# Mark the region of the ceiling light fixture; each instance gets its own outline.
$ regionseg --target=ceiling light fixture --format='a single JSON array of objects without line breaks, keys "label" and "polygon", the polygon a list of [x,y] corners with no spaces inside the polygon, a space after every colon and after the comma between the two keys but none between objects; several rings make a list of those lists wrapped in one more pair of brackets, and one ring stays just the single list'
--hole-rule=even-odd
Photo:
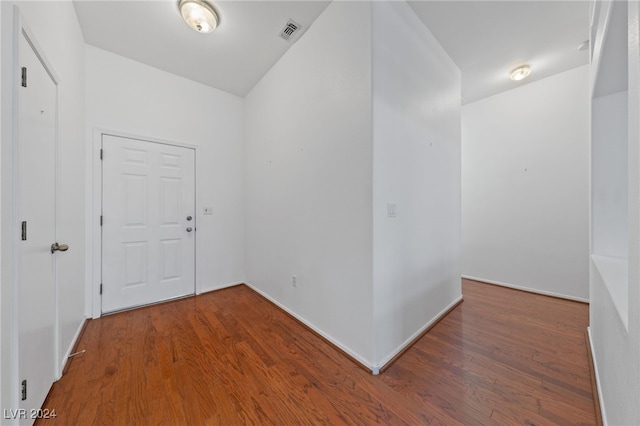
[{"label": "ceiling light fixture", "polygon": [[208,33],[213,31],[218,25],[218,16],[211,5],[202,0],[180,0],[179,7],[182,17],[189,26],[200,33]]},{"label": "ceiling light fixture", "polygon": [[515,81],[519,81],[522,80],[527,77],[531,74],[531,67],[528,65],[522,65],[512,70],[509,75],[511,80]]}]

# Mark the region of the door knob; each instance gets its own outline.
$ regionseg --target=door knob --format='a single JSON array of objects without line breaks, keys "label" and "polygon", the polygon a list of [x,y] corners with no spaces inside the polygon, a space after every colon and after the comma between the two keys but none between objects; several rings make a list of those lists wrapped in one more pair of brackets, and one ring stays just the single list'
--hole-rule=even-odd
[{"label": "door knob", "polygon": [[191,221],[192,220],[192,216],[187,216],[186,219],[187,221]]},{"label": "door knob", "polygon": [[188,232],[192,232],[192,228],[191,227],[187,227],[186,230]]},{"label": "door knob", "polygon": [[68,250],[69,248],[70,247],[66,244],[59,244],[56,242],[51,245],[51,253],[53,253],[56,251],[61,251],[63,252]]}]

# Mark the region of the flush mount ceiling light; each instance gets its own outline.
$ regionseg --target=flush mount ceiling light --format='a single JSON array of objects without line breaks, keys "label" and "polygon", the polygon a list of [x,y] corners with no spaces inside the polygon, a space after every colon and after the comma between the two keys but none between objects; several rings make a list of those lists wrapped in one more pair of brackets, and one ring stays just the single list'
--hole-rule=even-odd
[{"label": "flush mount ceiling light", "polygon": [[531,74],[531,69],[529,65],[522,65],[512,70],[509,75],[511,80],[515,81],[519,81],[522,80],[527,77]]},{"label": "flush mount ceiling light", "polygon": [[179,7],[182,17],[189,26],[200,33],[208,33],[213,31],[218,25],[218,16],[212,7],[204,1],[200,0],[179,0]]}]

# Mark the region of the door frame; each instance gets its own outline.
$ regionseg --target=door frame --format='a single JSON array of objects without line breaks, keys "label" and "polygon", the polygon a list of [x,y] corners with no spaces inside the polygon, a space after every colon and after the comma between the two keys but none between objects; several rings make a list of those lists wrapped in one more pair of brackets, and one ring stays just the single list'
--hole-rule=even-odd
[{"label": "door frame", "polygon": [[[100,216],[102,212],[102,161],[100,157],[100,151],[102,147],[102,136],[106,135],[126,138],[190,149],[194,150],[194,176],[196,211],[198,211],[198,182],[197,175],[198,149],[196,145],[157,138],[97,127],[92,128],[92,149],[88,150],[91,157],[86,163],[92,167],[92,181],[87,184],[87,190],[92,194],[86,198],[92,200],[92,205],[88,210],[88,218],[86,222],[87,230],[87,257],[88,261],[87,274],[87,280],[88,284],[86,306],[91,308],[87,316],[95,319],[101,317],[102,313],[100,288],[102,276],[102,228],[100,224]],[[194,291],[196,295],[201,293],[197,272],[197,242],[194,248],[194,272],[195,286]]]},{"label": "door frame", "polygon": [[[10,335],[8,339],[11,343],[11,392],[10,399],[13,407],[19,407],[18,387],[20,366],[19,349],[20,328],[18,308],[19,306],[20,262],[20,211],[19,207],[21,199],[20,188],[19,152],[20,120],[20,101],[19,88],[21,76],[20,49],[20,39],[23,35],[56,87],[56,108],[55,131],[54,185],[56,193],[54,209],[54,223],[57,222],[59,204],[58,199],[59,190],[58,167],[59,119],[59,92],[60,78],[45,54],[34,33],[27,25],[18,5],[14,5],[12,20],[12,69],[11,102],[12,106],[11,117],[11,168],[10,172],[12,201],[11,220],[12,229],[11,236],[11,314]],[[60,351],[59,308],[59,289],[57,263],[54,258],[54,342],[53,354],[54,362],[54,376],[57,381],[61,376],[62,368]],[[54,225],[54,237],[57,241],[57,226]]]}]

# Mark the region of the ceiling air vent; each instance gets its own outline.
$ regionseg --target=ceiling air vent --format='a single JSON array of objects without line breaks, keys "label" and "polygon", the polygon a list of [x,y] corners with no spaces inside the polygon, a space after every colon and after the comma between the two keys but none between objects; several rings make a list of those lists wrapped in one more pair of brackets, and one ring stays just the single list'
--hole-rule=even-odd
[{"label": "ceiling air vent", "polygon": [[280,37],[287,41],[289,41],[294,38],[294,35],[301,29],[300,25],[291,19],[289,19],[286,24],[283,28],[280,33]]}]

